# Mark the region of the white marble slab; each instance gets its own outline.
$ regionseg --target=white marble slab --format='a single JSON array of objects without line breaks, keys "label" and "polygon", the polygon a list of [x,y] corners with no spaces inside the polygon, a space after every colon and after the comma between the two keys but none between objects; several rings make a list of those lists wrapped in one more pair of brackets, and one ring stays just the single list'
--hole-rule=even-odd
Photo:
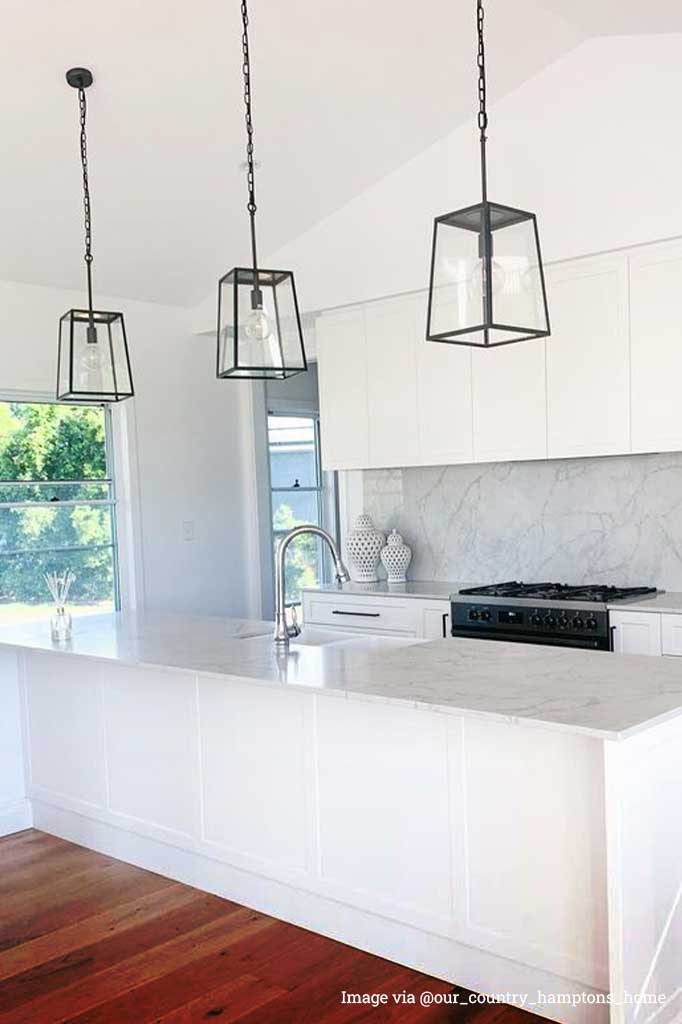
[{"label": "white marble slab", "polygon": [[176,668],[251,681],[261,685],[301,687],[334,697],[347,697],[424,707],[442,712],[495,718],[503,721],[572,731],[608,739],[620,739],[682,712],[682,661],[473,640],[453,639],[410,645],[355,645],[353,641],[327,646],[296,646],[288,656],[277,655],[270,639],[271,624],[236,620],[128,613],[121,615],[90,616],[76,621],[73,640],[62,647],[50,643],[48,622],[0,629],[0,645],[159,668]]},{"label": "white marble slab", "polygon": [[616,602],[608,606],[612,610],[627,611],[638,611],[660,613],[682,614],[682,593],[676,592],[663,592],[648,598],[644,598],[629,602]]},{"label": "white marble slab", "polygon": [[385,580],[375,583],[360,583],[352,582],[339,586],[335,583],[303,588],[305,592],[347,594],[362,596],[370,595],[383,596],[406,597],[418,599],[441,600],[449,600],[451,595],[457,593],[460,589],[476,585],[475,583],[428,580],[422,581],[410,580],[402,584],[388,584]]}]

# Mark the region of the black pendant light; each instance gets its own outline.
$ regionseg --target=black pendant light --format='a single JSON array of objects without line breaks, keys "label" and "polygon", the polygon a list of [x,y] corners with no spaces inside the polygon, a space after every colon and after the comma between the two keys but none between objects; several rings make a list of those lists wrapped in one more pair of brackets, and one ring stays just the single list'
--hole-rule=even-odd
[{"label": "black pendant light", "polygon": [[486,149],[488,118],[486,106],[486,82],[483,2],[477,0],[478,74],[480,152],[482,197],[481,203],[437,217],[434,224],[427,318],[427,340],[485,347],[491,347],[550,335],[550,326],[536,217],[533,213],[488,201],[487,189]]},{"label": "black pendant light", "polygon": [[86,125],[87,106],[85,90],[93,83],[92,73],[86,68],[73,68],[66,72],[67,83],[78,91],[80,130],[80,151],[82,170],[84,204],[85,250],[88,302],[87,309],[71,309],[60,319],[58,365],[57,396],[58,401],[98,404],[121,401],[134,395],[123,313],[93,309],[91,214]]},{"label": "black pendant light", "polygon": [[256,206],[252,108],[247,2],[242,0],[241,7],[243,30],[242,38],[244,93],[247,147],[248,212],[250,221],[251,267],[236,267],[219,280],[218,303],[217,374],[218,378],[251,379],[283,379],[308,370],[293,275],[291,271],[258,268],[255,224]]}]

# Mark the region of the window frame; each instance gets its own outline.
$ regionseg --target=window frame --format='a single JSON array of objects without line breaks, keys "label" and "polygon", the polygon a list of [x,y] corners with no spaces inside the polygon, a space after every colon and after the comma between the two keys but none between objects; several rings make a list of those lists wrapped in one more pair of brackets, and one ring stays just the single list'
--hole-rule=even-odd
[{"label": "window frame", "polygon": [[[266,403],[266,452],[267,458],[269,510],[268,516],[272,570],[274,579],[274,559],[275,543],[289,531],[283,530],[275,530],[273,520],[273,495],[278,494],[294,493],[292,494],[311,493],[317,494],[318,520],[316,525],[320,525],[330,533],[338,545],[339,541],[339,511],[338,478],[336,471],[325,472],[322,467],[320,418],[320,411],[309,408],[297,407],[293,404],[288,408],[277,407],[279,402]],[[303,419],[312,421],[314,433],[315,467],[317,486],[281,487],[273,487],[271,475],[272,471],[269,432],[269,417],[281,419]],[[320,584],[331,582],[332,576],[328,554],[324,547],[319,561],[320,571]]]},{"label": "window frame", "polygon": [[[62,548],[56,547],[7,552],[3,554],[28,554],[40,552],[78,552],[110,548],[112,553],[113,593],[114,612],[122,611],[122,596],[119,521],[119,504],[116,487],[116,453],[115,430],[111,408],[109,403],[69,402],[69,407],[100,408],[103,413],[104,431],[105,477],[97,478],[82,478],[67,480],[26,480],[16,479],[0,481],[2,485],[48,486],[53,487],[94,484],[108,487],[108,497],[100,499],[69,499],[54,501],[0,502],[0,509],[55,507],[97,506],[110,508],[111,542],[104,545],[87,545]],[[53,405],[63,407],[65,403],[57,401],[53,395],[0,391],[0,404]]]}]

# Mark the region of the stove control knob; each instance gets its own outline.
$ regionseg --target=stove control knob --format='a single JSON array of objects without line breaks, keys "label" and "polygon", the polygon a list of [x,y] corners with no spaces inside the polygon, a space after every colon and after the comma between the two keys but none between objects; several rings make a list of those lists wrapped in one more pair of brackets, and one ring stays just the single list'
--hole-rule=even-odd
[{"label": "stove control knob", "polygon": [[587,629],[592,630],[597,630],[598,626],[597,620],[593,618],[589,618],[586,623]]},{"label": "stove control knob", "polygon": [[565,616],[561,616],[558,621],[558,625],[560,629],[565,630],[569,625],[569,621]]},{"label": "stove control knob", "polygon": [[486,622],[490,621],[491,617],[491,612],[487,609],[485,609],[480,612],[480,620]]},{"label": "stove control knob", "polygon": [[541,626],[543,621],[541,616],[536,613],[531,616],[531,624],[536,627]]},{"label": "stove control knob", "polygon": [[579,630],[583,628],[585,624],[583,619],[578,616],[573,619],[572,624],[573,628]]},{"label": "stove control knob", "polygon": [[473,621],[477,621],[479,618],[479,614],[478,610],[474,609],[470,610],[468,616],[469,620]]},{"label": "stove control knob", "polygon": [[551,615],[546,615],[544,621],[544,623],[547,627],[552,628],[556,625],[556,621],[555,617]]}]

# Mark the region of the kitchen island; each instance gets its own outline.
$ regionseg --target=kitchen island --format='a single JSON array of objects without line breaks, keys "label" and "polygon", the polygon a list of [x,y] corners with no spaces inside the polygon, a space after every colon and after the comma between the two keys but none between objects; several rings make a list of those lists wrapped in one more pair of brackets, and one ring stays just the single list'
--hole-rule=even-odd
[{"label": "kitchen island", "polygon": [[[427,643],[311,632],[284,657],[274,652],[268,623],[131,614],[78,619],[70,645],[52,646],[46,623],[0,629],[1,689],[19,693],[26,794],[35,827],[213,892],[477,991],[527,996],[526,1008],[560,1021],[662,1022],[680,1012],[680,951],[682,944],[682,677],[676,663],[604,653],[455,639]],[[634,999],[642,992],[652,1001],[638,1006]]]}]

